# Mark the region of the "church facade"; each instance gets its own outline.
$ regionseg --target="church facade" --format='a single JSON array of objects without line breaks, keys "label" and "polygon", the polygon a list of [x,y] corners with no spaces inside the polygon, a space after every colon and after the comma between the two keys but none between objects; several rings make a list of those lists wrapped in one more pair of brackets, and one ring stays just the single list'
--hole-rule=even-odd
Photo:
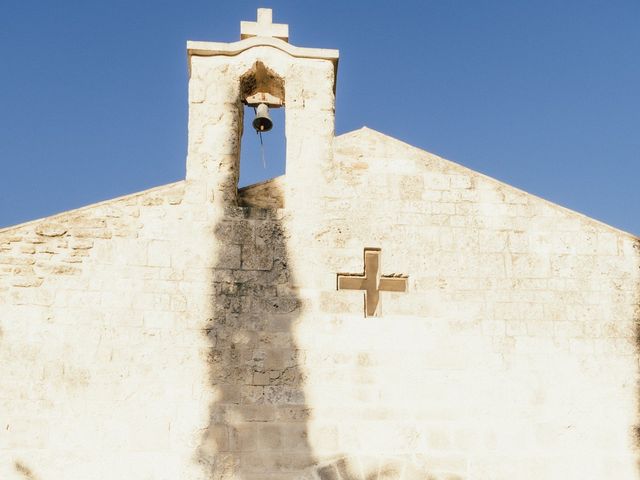
[{"label": "church facade", "polygon": [[[367,128],[334,136],[334,106],[338,51],[295,47],[288,42],[288,26],[272,23],[271,10],[259,9],[257,22],[242,23],[242,40],[234,43],[189,42],[189,135],[186,180],[9,228],[0,231],[0,478],[22,480],[104,479],[203,480],[508,480],[638,478],[639,405],[640,239]],[[237,190],[244,105],[253,102],[286,109],[286,176]]]}]

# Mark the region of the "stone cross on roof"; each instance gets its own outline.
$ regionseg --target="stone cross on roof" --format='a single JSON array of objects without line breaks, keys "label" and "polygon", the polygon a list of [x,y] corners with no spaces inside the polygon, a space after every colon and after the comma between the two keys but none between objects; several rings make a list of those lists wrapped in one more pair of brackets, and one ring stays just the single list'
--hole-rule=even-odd
[{"label": "stone cross on roof", "polygon": [[257,22],[241,21],[241,39],[244,39],[257,36],[278,38],[288,43],[288,24],[276,24],[272,23],[272,9],[264,8],[257,8]]}]

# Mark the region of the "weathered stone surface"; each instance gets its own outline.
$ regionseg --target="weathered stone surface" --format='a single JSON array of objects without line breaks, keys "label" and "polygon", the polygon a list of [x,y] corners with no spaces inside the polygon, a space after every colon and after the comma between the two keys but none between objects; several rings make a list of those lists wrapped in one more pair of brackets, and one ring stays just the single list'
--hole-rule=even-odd
[{"label": "weathered stone surface", "polygon": [[[638,327],[640,320],[640,240],[366,128],[334,138],[334,57],[325,51],[303,51],[259,38],[246,40],[247,49],[226,55],[239,45],[202,44],[191,50],[188,180],[0,231],[0,479],[122,478],[251,480],[496,479],[636,478]],[[287,176],[241,191],[236,205],[241,120],[241,81],[253,78],[258,60],[268,68],[285,86],[287,117]],[[408,275],[406,293],[381,291],[384,307],[381,317],[363,318],[362,292],[337,291],[337,273],[362,271],[362,251],[368,247],[383,249],[381,273]]]},{"label": "weathered stone surface", "polygon": [[64,225],[53,223],[44,223],[36,226],[35,232],[39,235],[47,237],[54,237],[63,236],[69,230]]}]

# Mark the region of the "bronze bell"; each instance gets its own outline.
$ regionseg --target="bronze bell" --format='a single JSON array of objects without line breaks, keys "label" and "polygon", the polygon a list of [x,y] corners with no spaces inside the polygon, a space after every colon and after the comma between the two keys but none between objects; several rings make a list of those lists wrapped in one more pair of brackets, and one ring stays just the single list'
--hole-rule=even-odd
[{"label": "bronze bell", "polygon": [[259,132],[266,132],[272,129],[273,123],[269,115],[269,109],[267,104],[260,103],[256,110],[256,116],[252,123],[253,127]]}]

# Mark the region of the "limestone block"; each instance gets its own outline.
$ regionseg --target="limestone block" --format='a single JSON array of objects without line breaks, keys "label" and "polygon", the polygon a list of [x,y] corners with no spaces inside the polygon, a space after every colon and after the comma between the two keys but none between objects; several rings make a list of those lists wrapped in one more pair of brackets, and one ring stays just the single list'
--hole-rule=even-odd
[{"label": "limestone block", "polygon": [[237,269],[241,268],[242,260],[242,250],[240,245],[229,245],[222,251],[218,253],[219,257],[216,261],[216,268],[223,269]]},{"label": "limestone block", "polygon": [[449,190],[450,186],[451,177],[448,175],[436,172],[430,172],[424,175],[424,185],[426,189],[433,190]]},{"label": "limestone block", "polygon": [[506,251],[509,237],[509,231],[504,231],[480,230],[478,233],[478,244],[481,252],[501,252]]},{"label": "limestone block", "polygon": [[44,223],[37,226],[35,231],[39,235],[46,237],[59,237],[64,235],[69,230],[66,226],[56,223]]},{"label": "limestone block", "polygon": [[169,242],[158,240],[152,240],[147,247],[147,261],[149,266],[162,267],[169,267],[171,264],[171,251]]},{"label": "limestone block", "polygon": [[548,258],[541,255],[527,255],[513,254],[509,257],[511,258],[510,267],[511,274],[516,277],[549,277],[551,269],[550,261]]},{"label": "limestone block", "polygon": [[242,268],[246,270],[271,270],[273,266],[273,255],[272,246],[268,244],[261,238],[256,238],[255,242],[243,245],[242,248]]}]

